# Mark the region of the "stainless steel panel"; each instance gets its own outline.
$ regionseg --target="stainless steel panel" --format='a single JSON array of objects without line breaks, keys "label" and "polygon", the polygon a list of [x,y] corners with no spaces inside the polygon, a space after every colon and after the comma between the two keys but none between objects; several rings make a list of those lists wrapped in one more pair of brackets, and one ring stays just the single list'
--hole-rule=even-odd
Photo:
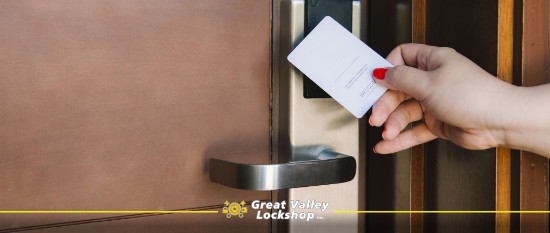
[{"label": "stainless steel panel", "polygon": [[[295,46],[303,39],[304,23],[304,0],[283,0],[281,4],[281,39],[280,43],[281,49],[279,63],[280,106],[279,119],[279,156],[289,153],[290,157],[281,160],[293,160],[292,148],[309,145],[329,145],[336,151],[352,156],[360,163],[359,120],[332,99],[303,99],[303,75],[287,61],[286,57]],[[288,200],[312,200],[330,202],[330,207],[324,212],[314,212],[325,219],[319,219],[314,223],[297,220],[289,220],[288,225],[289,232],[334,232],[345,233],[358,231],[359,220],[357,214],[335,214],[334,210],[356,210],[359,206],[359,181],[357,177],[350,182],[325,186],[292,189],[288,191]],[[353,15],[353,25],[358,25],[360,17],[359,2],[354,0]],[[359,27],[354,27],[354,34],[359,35]]]}]

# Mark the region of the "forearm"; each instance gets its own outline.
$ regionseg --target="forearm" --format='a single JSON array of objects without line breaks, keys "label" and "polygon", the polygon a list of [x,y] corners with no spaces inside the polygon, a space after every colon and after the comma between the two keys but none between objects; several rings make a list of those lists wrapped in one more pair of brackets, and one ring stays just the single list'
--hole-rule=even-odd
[{"label": "forearm", "polygon": [[509,105],[505,112],[501,112],[502,121],[505,132],[504,146],[528,151],[550,157],[550,84],[533,87],[518,87],[514,92],[510,94]]}]

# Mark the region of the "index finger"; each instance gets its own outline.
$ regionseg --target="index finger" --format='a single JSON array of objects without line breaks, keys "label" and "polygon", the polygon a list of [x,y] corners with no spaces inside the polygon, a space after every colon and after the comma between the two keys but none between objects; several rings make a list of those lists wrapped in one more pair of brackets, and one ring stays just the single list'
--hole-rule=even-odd
[{"label": "index finger", "polygon": [[417,44],[411,43],[409,44],[403,44],[398,46],[394,49],[390,53],[387,57],[388,61],[395,66],[402,65],[410,66],[415,67],[422,70],[427,70],[427,66],[428,60],[430,53],[437,47],[421,44]]}]

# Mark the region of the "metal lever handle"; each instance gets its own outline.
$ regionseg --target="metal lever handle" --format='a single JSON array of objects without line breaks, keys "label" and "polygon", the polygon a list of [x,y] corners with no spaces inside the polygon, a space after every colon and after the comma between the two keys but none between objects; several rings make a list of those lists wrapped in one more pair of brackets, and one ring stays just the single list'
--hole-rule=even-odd
[{"label": "metal lever handle", "polygon": [[325,146],[308,146],[298,148],[293,151],[293,156],[294,160],[288,163],[260,165],[236,163],[218,159],[211,158],[209,162],[209,176],[211,181],[226,186],[239,189],[254,190],[273,190],[330,184],[341,183],[349,181],[355,177],[356,171],[356,161],[354,157],[338,153]]}]

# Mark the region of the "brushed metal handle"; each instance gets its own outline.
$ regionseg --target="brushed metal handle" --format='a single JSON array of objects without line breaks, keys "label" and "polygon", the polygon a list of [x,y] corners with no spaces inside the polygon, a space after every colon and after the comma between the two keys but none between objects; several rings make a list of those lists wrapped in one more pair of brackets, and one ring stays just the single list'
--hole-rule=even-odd
[{"label": "brushed metal handle", "polygon": [[252,190],[274,190],[341,183],[350,181],[355,177],[356,171],[356,159],[353,157],[336,152],[325,146],[306,146],[293,149],[293,161],[287,163],[259,165],[253,164],[243,164],[212,158],[209,160],[209,176],[211,181],[226,186],[239,189]]}]

